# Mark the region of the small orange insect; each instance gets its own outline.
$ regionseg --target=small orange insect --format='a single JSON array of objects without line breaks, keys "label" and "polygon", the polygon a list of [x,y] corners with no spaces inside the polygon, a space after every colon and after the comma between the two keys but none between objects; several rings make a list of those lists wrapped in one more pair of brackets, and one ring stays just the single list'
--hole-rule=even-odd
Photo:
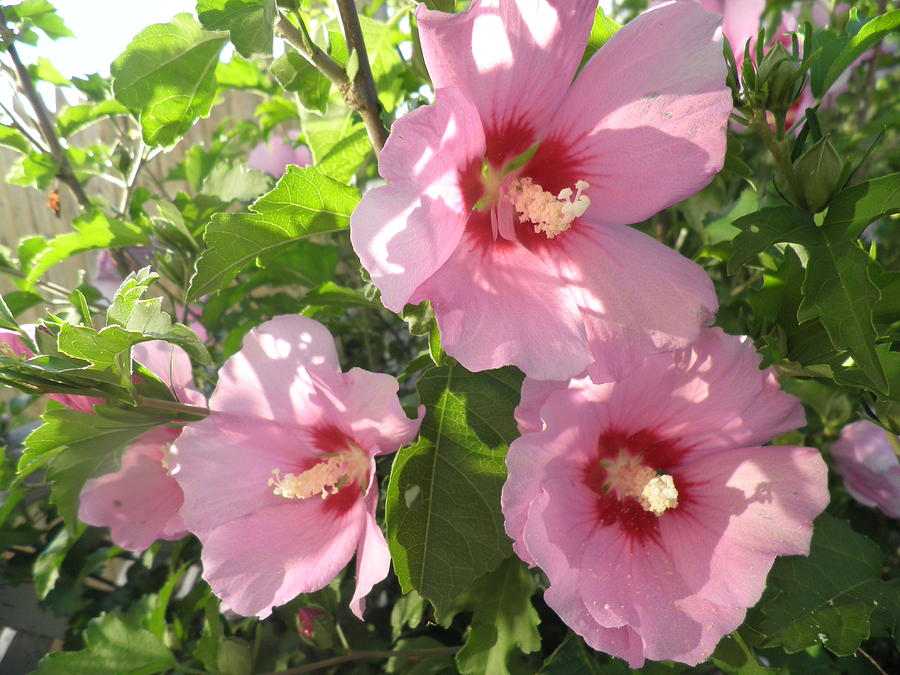
[{"label": "small orange insect", "polygon": [[61,214],[61,203],[60,194],[58,188],[54,188],[50,193],[47,205],[57,218],[59,218]]}]

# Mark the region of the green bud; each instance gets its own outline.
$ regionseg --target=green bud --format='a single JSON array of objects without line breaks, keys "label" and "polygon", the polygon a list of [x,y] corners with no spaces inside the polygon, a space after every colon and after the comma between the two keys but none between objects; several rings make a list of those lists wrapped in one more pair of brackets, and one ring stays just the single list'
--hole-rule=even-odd
[{"label": "green bud", "polygon": [[792,56],[781,43],[776,43],[763,58],[759,66],[757,74],[757,83],[758,91],[765,96],[765,108],[773,112],[785,112],[795,103],[804,83],[805,75],[805,69],[800,59]]},{"label": "green bud", "polygon": [[843,160],[837,152],[826,136],[811,147],[794,162],[794,170],[801,193],[800,198],[803,202],[803,206],[813,213],[818,212],[827,207],[840,187],[839,183],[843,168]]}]

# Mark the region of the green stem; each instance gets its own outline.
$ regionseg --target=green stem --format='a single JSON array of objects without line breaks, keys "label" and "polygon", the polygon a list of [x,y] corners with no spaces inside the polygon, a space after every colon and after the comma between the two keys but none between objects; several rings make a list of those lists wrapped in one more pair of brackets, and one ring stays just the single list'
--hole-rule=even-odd
[{"label": "green stem", "polygon": [[788,195],[792,201],[799,203],[802,192],[793,169],[789,144],[786,139],[778,140],[771,132],[765,113],[760,111],[751,111],[748,115],[748,121],[750,125],[763,141],[773,158],[777,169],[787,186]]},{"label": "green stem", "polygon": [[396,657],[412,659],[417,661],[437,656],[452,655],[458,651],[460,647],[446,647],[429,649],[402,651],[380,650],[352,650],[346,654],[303,665],[283,671],[264,674],[268,675],[296,675],[311,672],[350,661],[373,659],[378,660],[387,659]]},{"label": "green stem", "polygon": [[176,413],[181,413],[191,418],[202,418],[210,415],[210,409],[202,406],[197,406],[151,398],[139,395],[135,395],[135,401],[139,407],[145,407],[168,411]]}]

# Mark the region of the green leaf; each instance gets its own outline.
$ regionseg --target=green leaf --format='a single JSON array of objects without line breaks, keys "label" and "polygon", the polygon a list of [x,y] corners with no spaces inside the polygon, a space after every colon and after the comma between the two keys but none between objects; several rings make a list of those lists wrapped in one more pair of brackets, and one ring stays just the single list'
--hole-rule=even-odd
[{"label": "green leaf", "polygon": [[588,42],[581,64],[583,66],[621,27],[618,23],[606,16],[602,7],[598,6],[595,12],[595,16]]},{"label": "green leaf", "polygon": [[778,673],[777,669],[764,667],[759,662],[739,631],[736,631],[724,637],[717,646],[711,658],[712,662],[725,672],[737,675],[765,675],[769,673]]},{"label": "green leaf", "polygon": [[30,153],[31,148],[25,137],[16,129],[4,124],[0,124],[0,145],[15,149],[24,154]]},{"label": "green leaf", "polygon": [[51,240],[47,244],[31,261],[25,281],[25,287],[31,290],[48,269],[76,254],[96,249],[149,244],[149,238],[140,227],[123,221],[109,218],[100,209],[93,209],[79,216],[72,221],[76,231],[58,236]]},{"label": "green leaf", "polygon": [[50,462],[47,479],[52,482],[51,501],[56,504],[69,529],[74,532],[77,522],[78,499],[84,484],[91,477],[114,470],[127,444],[142,434],[165,422],[166,418],[135,411],[120,410],[97,404],[92,415],[67,408],[49,409],[42,417],[43,423],[25,439],[25,450],[19,462],[18,471],[20,478]]},{"label": "green leaf", "polygon": [[843,230],[847,238],[856,239],[868,225],[877,219],[900,211],[900,173],[895,173],[863,182],[842,191],[833,199],[823,222],[823,227],[831,226]]},{"label": "green leaf", "polygon": [[117,101],[111,99],[99,102],[66,107],[57,114],[57,128],[61,136],[65,138],[77,131],[100,119],[114,115],[128,114],[128,109]]},{"label": "green leaf", "polygon": [[30,75],[33,80],[41,80],[57,86],[66,87],[71,86],[71,82],[54,66],[50,60],[44,57],[39,57],[36,63],[28,66],[28,70]]},{"label": "green leaf", "polygon": [[63,21],[56,13],[55,7],[46,0],[27,0],[17,5],[3,8],[8,20],[16,21],[27,20],[44,32],[48,37],[54,40],[63,37],[74,37],[73,33],[66,27]]},{"label": "green leaf", "polygon": [[6,178],[7,183],[25,186],[34,186],[40,190],[47,190],[56,178],[58,169],[58,164],[49,153],[34,153],[25,156],[15,163]]},{"label": "green leaf", "polygon": [[792,206],[780,206],[765,208],[734,220],[732,225],[743,231],[732,240],[732,255],[727,267],[728,274],[732,275],[753,257],[775,243],[787,241],[804,244],[814,240],[815,223],[808,211]]},{"label": "green leaf", "polygon": [[326,118],[322,119],[308,116],[304,119],[303,127],[317,170],[341,182],[348,182],[372,154],[372,148],[364,124],[360,122],[354,122],[352,116]]},{"label": "green leaf", "polygon": [[67,528],[61,528],[56,535],[37,557],[32,568],[36,594],[42,601],[55,586],[60,576],[59,569],[68,552],[78,540],[80,532],[72,536]]},{"label": "green leaf", "polygon": [[35,675],[145,675],[152,675],[174,668],[177,664],[175,657],[162,640],[143,628],[132,618],[114,612],[91,620],[84,632],[86,649],[75,652],[58,652],[49,654],[41,660]]},{"label": "green leaf", "polygon": [[816,521],[809,557],[795,556],[778,558],[767,581],[777,594],[761,606],[761,614],[753,628],[766,636],[764,646],[783,645],[788,652],[796,652],[819,643],[838,656],[852,655],[870,633],[870,619],[872,612],[900,607],[900,589],[881,580],[882,556],[878,548],[871,540],[854,532],[846,522],[823,513]]},{"label": "green leaf", "polygon": [[0,295],[0,328],[15,331],[19,330],[17,322],[14,315],[8,306],[6,301],[2,295]]},{"label": "green leaf", "polygon": [[833,223],[816,229],[817,241],[808,247],[809,259],[803,285],[803,299],[796,315],[800,322],[815,318],[820,319],[833,343],[838,349],[847,349],[878,390],[886,394],[888,385],[884,371],[875,350],[876,334],[873,318],[873,307],[880,298],[880,291],[868,276],[868,255],[853,242],[847,240],[845,229]]},{"label": "green leaf", "polygon": [[827,28],[815,31],[813,44],[816,50],[821,50],[821,55],[810,68],[810,91],[817,99],[821,99],[824,93],[823,87],[828,70],[851,39],[846,35],[838,35],[830,29]]},{"label": "green leaf", "polygon": [[356,289],[340,286],[333,282],[328,281],[309,291],[303,298],[303,302],[309,305],[343,307],[363,307],[377,309],[382,309],[381,304],[369,300],[363,293]]},{"label": "green leaf", "polygon": [[[609,675],[614,672],[611,665],[601,669],[592,652],[578,635],[570,632],[562,643],[546,660],[537,675],[569,675],[575,673],[587,675]],[[626,672],[623,667],[622,672]]]},{"label": "green leaf", "polygon": [[832,62],[824,79],[821,90],[820,95],[825,93],[851,64],[877,42],[900,27],[900,10],[895,9],[866,23],[854,37],[844,47],[837,58]]},{"label": "green leaf", "polygon": [[189,13],[177,14],[169,23],[151,25],[136,36],[124,52],[112,64],[113,86],[116,99],[138,114],[145,142],[151,145],[171,145],[191,127],[197,118],[208,116],[216,95],[215,69],[221,49],[227,41],[226,33],[203,31]]},{"label": "green leaf", "polygon": [[387,494],[386,513],[388,540],[395,569],[404,592],[414,589],[433,603],[438,616],[446,612],[456,597],[467,591],[477,578],[492,570],[511,553],[510,543],[504,531],[500,502],[500,492],[506,475],[505,456],[509,444],[518,434],[512,412],[518,403],[522,376],[516,369],[508,368],[472,374],[456,363],[430,370],[420,379],[417,386],[420,402],[427,407],[417,443],[398,452],[393,465]]},{"label": "green leaf", "polygon": [[258,197],[269,189],[271,180],[267,174],[250,168],[242,161],[220,161],[216,162],[208,175],[204,178],[201,189],[203,194],[214,196],[225,202],[236,201],[249,201]]},{"label": "green leaf", "polygon": [[456,655],[456,662],[460,672],[467,675],[487,673],[508,673],[507,660],[517,652],[531,653],[540,650],[541,639],[537,629],[540,620],[530,600],[536,589],[534,581],[526,566],[513,555],[502,562],[497,569],[481,578],[474,584],[464,605],[473,612],[469,634],[463,647]]},{"label": "green leaf", "polygon": [[230,31],[231,40],[239,54],[249,59],[255,55],[271,56],[274,36],[273,28],[277,13],[275,0],[197,0],[196,11],[201,24],[205,29],[213,31]]},{"label": "green leaf", "polygon": [[359,200],[358,192],[323,175],[311,167],[301,168],[290,166],[275,188],[251,205],[249,212],[234,214],[216,214],[207,227],[204,238],[208,247],[197,261],[196,272],[191,280],[188,298],[192,300],[223,287],[239,272],[258,259],[274,255],[312,235],[340,230],[348,227],[350,214]]},{"label": "green leaf", "polygon": [[308,61],[295,51],[289,51],[271,63],[271,72],[280,85],[287,91],[296,93],[300,102],[304,109],[321,114],[326,113],[331,85],[330,81]]}]

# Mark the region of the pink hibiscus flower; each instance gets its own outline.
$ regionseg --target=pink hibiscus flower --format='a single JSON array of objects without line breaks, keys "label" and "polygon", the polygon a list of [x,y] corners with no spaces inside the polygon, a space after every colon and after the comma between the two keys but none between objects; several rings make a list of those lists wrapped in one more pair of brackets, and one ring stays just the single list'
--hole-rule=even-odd
[{"label": "pink hibiscus flower", "polygon": [[702,269],[653,239],[624,225],[638,222],[700,190],[722,166],[731,96],[724,86],[725,68],[717,35],[719,19],[693,3],[674,3],[646,12],[622,28],[573,79],[586,45],[596,3],[588,0],[475,0],[468,11],[453,16],[419,7],[417,13],[423,50],[436,91],[435,104],[417,109],[396,122],[379,159],[379,172],[389,183],[367,192],[351,218],[351,242],[389,309],[400,312],[405,304],[431,300],[446,350],[471,371],[514,364],[536,379],[559,379],[575,376],[599,355],[620,349],[634,356],[687,346],[717,307],[712,285]]},{"label": "pink hibiscus flower", "polygon": [[276,178],[283,175],[288,165],[294,164],[300,167],[306,166],[312,163],[311,151],[304,145],[294,146],[293,142],[297,136],[297,131],[289,132],[289,139],[284,139],[278,135],[273,135],[266,141],[260,143],[253,148],[249,154],[247,162],[250,168],[267,173]]},{"label": "pink hibiscus flower", "polygon": [[[900,518],[900,463],[888,431],[868,421],[862,420],[843,427],[838,440],[833,443],[830,450],[836,470],[843,476],[845,487],[852,497],[865,506],[874,507],[893,518]],[[900,438],[894,436],[894,442],[900,449]]]},{"label": "pink hibiscus flower", "polygon": [[765,7],[765,0],[699,0],[700,4],[709,12],[717,13],[723,16],[722,28],[739,65],[742,61],[746,43],[751,39],[755,38],[760,28],[760,20]]},{"label": "pink hibiscus flower", "polygon": [[[21,336],[18,332],[6,329],[0,329],[0,353],[7,349],[9,354],[30,360],[35,354],[25,344]],[[64,394],[47,394],[47,397],[69,408],[92,415],[94,405],[105,403],[102,399],[93,397]],[[40,328],[34,324],[25,324],[20,327],[34,340],[35,333]]]},{"label": "pink hibiscus flower", "polygon": [[357,586],[350,608],[361,618],[364,596],[387,574],[390,560],[386,542],[375,520],[378,488],[375,478],[375,455],[392,453],[415,436],[421,420],[408,420],[399,404],[396,378],[355,368],[342,374],[332,335],[318,322],[299,316],[281,316],[253,330],[245,337],[242,350],[225,362],[210,401],[211,415],[202,421],[188,425],[175,447],[178,465],[174,473],[186,496],[181,513],[187,528],[202,540],[204,575],[215,593],[239,614],[267,617],[275,605],[283,604],[300,593],[317,590],[328,584],[356,553]]},{"label": "pink hibiscus flower", "polygon": [[[78,518],[87,524],[110,528],[110,537],[115,544],[127,550],[143,551],[158,539],[177,540],[188,534],[179,514],[183,499],[179,485],[169,474],[169,449],[181,432],[179,427],[160,426],[142,435],[132,442],[122,457],[120,470],[87,481],[81,493]],[[135,345],[132,357],[162,379],[180,402],[195,405],[205,405],[205,397],[194,389],[190,359],[181,348],[162,341],[152,341]]]},{"label": "pink hibiscus flower", "polygon": [[773,370],[758,371],[759,359],[749,342],[708,328],[688,350],[650,356],[621,381],[597,385],[587,377],[551,388],[523,390],[523,404],[517,413],[526,433],[511,444],[507,458],[509,475],[501,496],[507,531],[520,558],[543,569],[551,582],[543,598],[591,647],[618,656],[639,668],[645,659],[700,663],[710,655],[719,639],[742,623],[747,608],[758,602],[775,556],[808,554],[813,520],[828,504],[826,468],[817,450],[800,447],[757,447],[766,441],[805,422],[798,400],[780,391]]}]

